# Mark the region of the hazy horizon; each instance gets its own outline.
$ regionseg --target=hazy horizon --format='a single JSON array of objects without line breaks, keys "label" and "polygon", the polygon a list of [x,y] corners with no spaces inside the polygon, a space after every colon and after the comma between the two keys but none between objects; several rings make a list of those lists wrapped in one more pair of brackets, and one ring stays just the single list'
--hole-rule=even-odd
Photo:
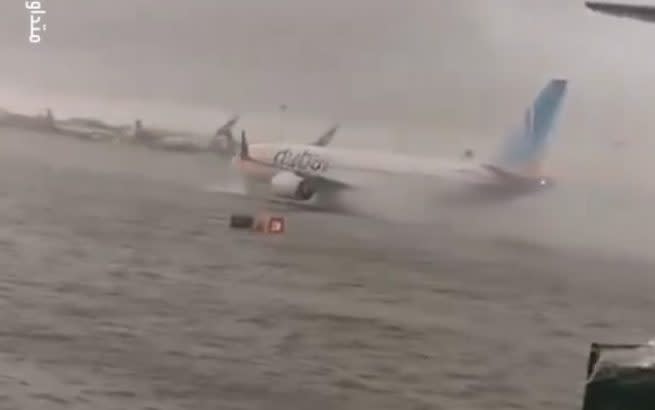
[{"label": "hazy horizon", "polygon": [[[33,113],[50,105],[59,116],[92,115],[116,122],[131,122],[136,116],[151,124],[210,132],[229,115],[238,112],[254,140],[285,138],[302,141],[312,138],[335,121],[344,125],[334,144],[429,153],[458,154],[464,146],[493,150],[508,129],[522,120],[522,112],[549,77],[565,77],[571,81],[551,161],[558,173],[584,167],[594,177],[620,174],[649,182],[650,150],[655,147],[649,134],[655,109],[651,103],[655,90],[655,54],[648,52],[655,25],[609,17],[586,10],[582,1],[569,2],[504,0],[494,1],[363,0],[326,2],[299,0],[222,0],[209,3],[144,0],[107,2],[69,0],[60,2],[42,1],[48,27],[40,44],[28,43],[29,16],[22,1],[3,6],[1,20],[7,33],[0,41],[6,49],[0,80],[0,106]],[[621,152],[613,148],[617,140],[630,142]],[[280,119],[279,104],[287,104],[288,112]]]},{"label": "hazy horizon", "polygon": [[[571,109],[580,120],[598,117],[598,113],[614,110],[625,116],[628,125],[650,116],[652,108],[637,106],[640,99],[649,97],[655,89],[655,56],[648,52],[649,41],[655,33],[655,26],[591,13],[580,0],[567,2],[506,0],[500,1],[401,1],[382,0],[332,1],[280,0],[273,2],[249,0],[222,0],[209,3],[143,0],[106,2],[71,0],[56,2],[42,1],[48,27],[41,44],[28,43],[29,16],[22,1],[3,6],[4,50],[0,105],[28,107],[36,97],[106,100],[221,108],[226,112],[270,112],[287,103],[290,113],[312,118],[353,123],[415,125],[422,128],[467,127],[474,122],[494,129],[503,127],[549,77],[568,77],[571,81]],[[596,107],[584,107],[590,101],[595,101]]]}]

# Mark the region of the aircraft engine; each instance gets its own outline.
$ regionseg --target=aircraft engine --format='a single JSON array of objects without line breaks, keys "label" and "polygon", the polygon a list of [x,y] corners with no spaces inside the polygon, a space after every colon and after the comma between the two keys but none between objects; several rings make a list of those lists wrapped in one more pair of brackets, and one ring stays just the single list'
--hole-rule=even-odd
[{"label": "aircraft engine", "polygon": [[306,201],[310,199],[314,196],[315,192],[309,181],[290,172],[280,172],[271,179],[271,189],[274,195],[287,198]]}]

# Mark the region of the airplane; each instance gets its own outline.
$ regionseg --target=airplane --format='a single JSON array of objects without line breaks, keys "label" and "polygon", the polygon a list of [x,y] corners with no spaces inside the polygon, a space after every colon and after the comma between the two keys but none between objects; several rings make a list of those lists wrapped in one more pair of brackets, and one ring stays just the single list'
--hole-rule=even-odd
[{"label": "airplane", "polygon": [[655,23],[655,6],[629,4],[611,3],[592,1],[586,1],[585,6],[594,11],[619,17],[625,17],[652,23]]},{"label": "airplane", "polygon": [[191,153],[205,152],[210,151],[218,154],[225,155],[222,146],[218,146],[215,142],[219,135],[231,134],[233,126],[237,123],[239,116],[234,116],[221,126],[213,138],[207,143],[208,136],[198,135],[186,132],[177,132],[168,130],[153,128],[144,128],[142,121],[137,119],[131,132],[134,142],[156,149],[171,151]]},{"label": "airplane", "polygon": [[311,145],[269,143],[249,144],[243,131],[241,135],[240,151],[232,160],[232,164],[244,180],[247,196],[258,196],[262,194],[274,202],[282,201],[325,210],[344,211],[339,202],[340,194],[348,191],[364,189],[375,180],[384,184],[396,177],[422,178],[429,185],[442,181],[464,187],[478,199],[510,199],[546,190],[554,186],[554,179],[541,173],[540,167],[567,92],[568,81],[564,79],[552,79],[546,84],[526,111],[523,123],[507,137],[498,157],[483,163],[467,157],[458,161],[447,161],[396,154],[331,148],[326,147],[320,140]]},{"label": "airplane", "polygon": [[124,126],[114,126],[108,125],[99,120],[91,118],[74,118],[58,121],[54,121],[51,113],[49,110],[47,118],[51,121],[53,130],[57,133],[63,135],[72,136],[85,141],[119,141],[123,136],[128,127]]},{"label": "airplane", "polygon": [[234,116],[225,124],[218,129],[209,144],[208,149],[213,152],[223,157],[230,158],[236,154],[237,150],[237,144],[234,139],[232,131],[233,127],[239,121],[239,116]]},{"label": "airplane", "polygon": [[124,126],[112,126],[93,118],[87,118],[75,117],[62,120],[55,119],[52,110],[48,108],[44,116],[29,117],[19,114],[11,114],[7,115],[8,123],[12,123],[23,128],[33,129],[46,132],[53,132],[56,134],[75,137],[81,140],[90,141],[114,141],[120,139],[127,128]]},{"label": "airplane", "polygon": [[[169,131],[158,129],[145,129],[140,120],[136,120],[133,133],[135,141],[156,149],[172,151],[192,153],[203,152],[211,152],[225,158],[231,158],[238,153],[238,144],[235,140],[233,134],[233,129],[240,117],[235,115],[219,128],[208,143],[206,136],[176,133]],[[326,145],[330,143],[333,137],[339,128],[335,125],[320,136],[316,142],[319,145]]]},{"label": "airplane", "polygon": [[36,131],[46,132],[53,131],[55,127],[55,122],[50,110],[47,110],[45,116],[41,115],[31,116],[23,114],[11,112],[8,110],[0,108],[0,126],[13,127],[33,130]]}]

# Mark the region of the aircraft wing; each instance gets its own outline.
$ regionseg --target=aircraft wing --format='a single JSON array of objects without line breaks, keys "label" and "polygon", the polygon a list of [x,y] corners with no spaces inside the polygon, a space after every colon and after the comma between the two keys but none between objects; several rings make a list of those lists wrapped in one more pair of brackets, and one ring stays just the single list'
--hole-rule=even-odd
[{"label": "aircraft wing", "polygon": [[362,182],[354,178],[345,178],[338,174],[330,173],[329,175],[308,173],[294,170],[280,169],[279,172],[286,173],[290,172],[303,179],[311,183],[318,191],[329,192],[335,192],[344,190],[353,189],[362,184]]},{"label": "aircraft wing", "polygon": [[457,169],[421,170],[405,172],[393,170],[367,169],[345,168],[329,169],[325,173],[315,174],[282,169],[278,172],[290,172],[307,181],[319,192],[330,194],[346,191],[380,189],[395,189],[395,187],[414,187],[439,183],[451,184],[460,182],[465,184],[469,181],[478,181],[488,175],[483,172],[471,170],[471,174],[460,175]]},{"label": "aircraft wing", "polygon": [[319,146],[327,146],[332,140],[337,131],[338,131],[339,127],[338,125],[335,125],[318,138],[312,145]]},{"label": "aircraft wing", "polygon": [[619,17],[625,17],[648,22],[655,23],[655,6],[629,4],[611,3],[592,1],[588,1],[584,3],[586,7],[594,11]]}]

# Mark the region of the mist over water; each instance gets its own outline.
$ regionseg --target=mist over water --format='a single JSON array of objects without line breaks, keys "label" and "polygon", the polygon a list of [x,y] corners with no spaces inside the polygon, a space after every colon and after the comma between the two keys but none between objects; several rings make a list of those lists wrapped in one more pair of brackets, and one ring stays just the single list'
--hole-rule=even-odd
[{"label": "mist over water", "polygon": [[[252,141],[310,141],[336,120],[344,125],[334,145],[396,151],[420,155],[454,157],[470,146],[481,157],[492,156],[506,132],[521,120],[523,111],[541,86],[551,77],[568,77],[571,85],[559,129],[547,162],[547,170],[558,178],[558,186],[550,192],[460,217],[442,208],[420,204],[415,211],[404,192],[387,196],[385,213],[399,215],[410,212],[449,220],[463,230],[477,230],[493,236],[511,235],[556,246],[593,248],[648,256],[655,236],[649,223],[655,198],[652,163],[655,80],[655,53],[650,52],[655,26],[601,16],[587,11],[581,2],[521,1],[338,0],[329,2],[298,0],[233,0],[182,2],[170,0],[140,0],[103,2],[43,0],[48,27],[41,44],[31,45],[27,40],[29,18],[22,1],[1,5],[3,67],[0,73],[0,106],[29,113],[52,107],[58,116],[91,115],[116,122],[129,122],[138,117],[151,124],[211,133],[230,114],[239,112]],[[279,112],[280,103],[289,106],[285,114]]]}]

